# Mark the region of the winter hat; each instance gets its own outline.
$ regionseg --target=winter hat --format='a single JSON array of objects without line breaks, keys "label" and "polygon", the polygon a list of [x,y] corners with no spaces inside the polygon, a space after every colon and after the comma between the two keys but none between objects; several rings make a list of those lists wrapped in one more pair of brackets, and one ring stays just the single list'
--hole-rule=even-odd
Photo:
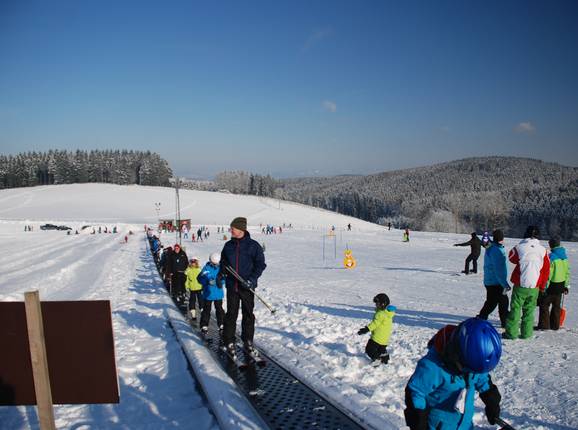
[{"label": "winter hat", "polygon": [[493,238],[493,241],[497,243],[503,241],[504,239],[504,235],[502,231],[503,230],[496,229],[498,230],[494,230],[492,234]]},{"label": "winter hat", "polygon": [[531,226],[528,226],[524,234],[524,238],[533,238],[538,239],[540,235],[540,232],[537,226],[529,225]]},{"label": "winter hat", "polygon": [[548,243],[550,248],[553,249],[560,246],[560,238],[556,237],[554,237],[550,239]]},{"label": "winter hat", "polygon": [[231,222],[230,227],[235,228],[242,231],[246,231],[247,229],[247,219],[243,217],[237,217]]},{"label": "winter hat", "polygon": [[215,252],[216,253],[211,253],[209,257],[209,260],[212,264],[217,265],[220,263],[221,256],[220,254]]}]

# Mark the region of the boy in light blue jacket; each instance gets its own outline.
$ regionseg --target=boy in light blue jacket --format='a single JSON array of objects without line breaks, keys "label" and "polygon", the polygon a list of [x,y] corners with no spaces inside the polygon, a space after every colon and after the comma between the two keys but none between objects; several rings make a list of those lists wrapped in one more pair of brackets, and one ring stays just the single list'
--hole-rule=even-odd
[{"label": "boy in light blue jacket", "polygon": [[447,326],[440,330],[428,343],[429,351],[419,362],[406,387],[406,408],[404,412],[407,424],[411,430],[469,430],[473,428],[474,401],[476,391],[480,393],[480,397],[485,404],[485,411],[489,423],[493,425],[499,420],[501,396],[497,388],[492,382],[489,373],[499,362],[501,355],[501,337],[489,322],[476,318],[470,318],[457,326]]},{"label": "boy in light blue jacket", "polygon": [[203,292],[204,304],[201,316],[200,326],[203,334],[207,334],[210,317],[211,307],[214,303],[216,314],[217,324],[221,332],[223,328],[224,316],[224,312],[222,304],[224,296],[225,279],[220,275],[220,253],[212,253],[209,257],[209,262],[207,262],[197,277],[198,282],[203,286]]}]

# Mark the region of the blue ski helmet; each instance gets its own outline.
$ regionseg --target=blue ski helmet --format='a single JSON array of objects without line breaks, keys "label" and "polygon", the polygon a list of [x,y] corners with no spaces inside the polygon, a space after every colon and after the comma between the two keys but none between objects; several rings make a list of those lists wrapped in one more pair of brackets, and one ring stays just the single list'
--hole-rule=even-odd
[{"label": "blue ski helmet", "polygon": [[474,318],[470,318],[460,324],[456,333],[459,350],[460,360],[463,366],[468,370],[475,373],[482,373],[492,371],[497,365],[501,357],[502,350],[501,337],[493,326],[485,320]]}]

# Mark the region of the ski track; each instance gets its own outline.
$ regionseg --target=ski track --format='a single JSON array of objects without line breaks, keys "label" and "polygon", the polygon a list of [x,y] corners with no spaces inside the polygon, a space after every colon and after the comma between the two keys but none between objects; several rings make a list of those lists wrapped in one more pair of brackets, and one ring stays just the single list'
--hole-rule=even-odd
[{"label": "ski track", "polygon": [[[186,360],[174,335],[165,321],[163,306],[155,305],[157,295],[165,293],[142,234],[132,236],[127,244],[122,243],[123,234],[67,235],[63,232],[43,232],[36,237],[31,233],[23,233],[29,242],[26,253],[19,252],[16,259],[30,261],[37,252],[33,242],[37,241],[41,253],[50,248],[52,257],[60,264],[48,264],[30,275],[30,265],[21,264],[11,270],[12,280],[6,282],[4,275],[0,284],[0,292],[11,291],[8,295],[3,295],[3,300],[22,300],[22,292],[39,287],[42,300],[110,300],[113,313],[113,325],[121,401],[118,405],[55,405],[56,428],[74,428],[78,429],[99,428],[130,430],[134,429],[187,428],[194,416],[195,428],[213,430],[218,428],[214,417],[197,391],[195,383],[187,369]],[[37,428],[38,424],[32,407],[0,408],[0,428],[15,429]],[[17,288],[10,286],[17,277],[30,279]],[[53,233],[59,236],[57,240],[51,237]]]}]

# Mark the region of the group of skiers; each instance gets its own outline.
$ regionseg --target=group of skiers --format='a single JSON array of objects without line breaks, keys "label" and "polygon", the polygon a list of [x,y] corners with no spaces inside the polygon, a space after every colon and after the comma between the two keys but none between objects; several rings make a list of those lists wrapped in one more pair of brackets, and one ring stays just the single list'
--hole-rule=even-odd
[{"label": "group of skiers", "polygon": [[[486,300],[477,317],[486,320],[497,306],[501,325],[505,330],[503,337],[507,339],[528,338],[532,337],[534,329],[543,330],[559,330],[560,324],[562,295],[569,293],[570,272],[567,255],[558,238],[554,237],[549,240],[550,253],[539,243],[540,232],[536,226],[527,226],[523,240],[510,251],[507,258],[503,243],[504,235],[500,229],[493,231],[492,240],[485,245],[484,266],[484,285],[486,289]],[[471,251],[466,259],[464,273],[477,273],[477,263],[484,241],[479,239],[474,231],[469,242],[456,244],[453,246],[471,246]],[[515,266],[510,279],[513,286],[513,290],[508,281],[507,259]],[[534,309],[539,306],[539,324],[534,328]],[[507,293],[512,289],[512,296],[510,305]],[[473,264],[473,270],[469,270],[470,260]]]},{"label": "group of skiers", "polygon": [[[474,400],[476,390],[485,405],[485,413],[490,424],[508,425],[500,417],[501,396],[489,373],[498,365],[502,352],[502,339],[531,338],[533,330],[560,329],[561,295],[568,294],[570,274],[567,255],[558,238],[549,239],[550,254],[539,242],[539,228],[530,225],[526,230],[523,240],[510,251],[508,258],[515,266],[511,276],[513,286],[511,308],[508,312],[508,291],[512,290],[507,279],[507,266],[503,232],[495,229],[492,239],[480,240],[474,232],[470,240],[455,246],[471,246],[471,252],[466,261],[464,273],[476,273],[478,259],[483,245],[485,249],[484,266],[484,282],[487,294],[485,303],[477,316],[466,320],[457,326],[448,325],[439,330],[429,341],[427,354],[420,359],[406,386],[405,398],[406,408],[404,412],[406,423],[412,430],[473,429]],[[376,310],[372,322],[358,331],[359,335],[372,333],[365,350],[373,365],[387,364],[389,360],[387,349],[396,310],[385,293],[380,293],[373,298]],[[501,325],[506,331],[501,335],[486,319],[498,306]],[[540,310],[538,327],[534,327],[534,310],[538,304]],[[469,271],[469,262],[473,262],[473,271]]]},{"label": "group of skiers", "polygon": [[[558,238],[549,240],[550,255],[540,243],[538,227],[529,226],[522,241],[510,251],[508,258],[515,266],[511,279],[513,286],[511,305],[509,312],[507,291],[512,290],[507,279],[508,274],[503,231],[495,230],[485,246],[484,273],[486,300],[478,315],[456,326],[448,325],[439,330],[429,341],[427,354],[419,360],[405,390],[405,418],[410,430],[469,429],[473,427],[474,402],[476,390],[485,405],[485,413],[490,424],[504,423],[500,417],[501,396],[489,373],[499,364],[502,352],[502,339],[530,338],[534,328],[534,312],[537,302],[541,308],[538,329],[558,329],[560,325],[560,308],[561,296],[568,293],[570,275],[567,256]],[[184,291],[189,290],[189,312],[192,319],[196,319],[195,300],[202,309],[200,327],[202,332],[207,332],[211,308],[214,302],[218,327],[229,354],[235,355],[235,336],[238,313],[242,309],[241,338],[246,351],[253,351],[254,323],[254,293],[258,279],[266,267],[263,249],[248,233],[246,218],[235,218],[230,225],[231,239],[226,242],[220,254],[212,253],[202,269],[196,256],[189,261],[178,244],[165,250],[159,260],[159,267],[168,282],[178,303],[184,302]],[[372,321],[357,331],[359,335],[371,334],[364,350],[374,365],[387,364],[390,358],[387,349],[392,330],[396,308],[384,292],[374,296],[375,313]],[[473,232],[470,240],[455,246],[471,246],[471,252],[466,260],[465,273],[476,273],[482,242]],[[506,331],[501,335],[486,319],[498,306],[501,325]],[[227,313],[223,311],[224,286],[227,294]],[[469,262],[474,264],[470,272]]]},{"label": "group of skiers", "polygon": [[[235,342],[236,324],[239,312],[242,311],[241,338],[244,348],[250,353],[254,352],[253,342],[255,320],[254,311],[254,292],[259,278],[266,267],[264,253],[260,244],[252,239],[247,227],[247,218],[237,217],[230,224],[231,239],[225,243],[220,254],[215,252],[210,254],[207,262],[201,269],[199,257],[194,257],[189,260],[185,252],[178,243],[163,249],[158,238],[152,234],[149,237],[150,248],[166,285],[177,305],[183,306],[188,301],[188,310],[191,320],[197,321],[196,304],[201,311],[199,327],[204,335],[208,332],[211,308],[215,307],[217,324],[225,346],[230,354],[235,355],[236,351]],[[227,312],[223,311],[223,301],[226,288]],[[233,271],[238,277],[230,276]]]}]

